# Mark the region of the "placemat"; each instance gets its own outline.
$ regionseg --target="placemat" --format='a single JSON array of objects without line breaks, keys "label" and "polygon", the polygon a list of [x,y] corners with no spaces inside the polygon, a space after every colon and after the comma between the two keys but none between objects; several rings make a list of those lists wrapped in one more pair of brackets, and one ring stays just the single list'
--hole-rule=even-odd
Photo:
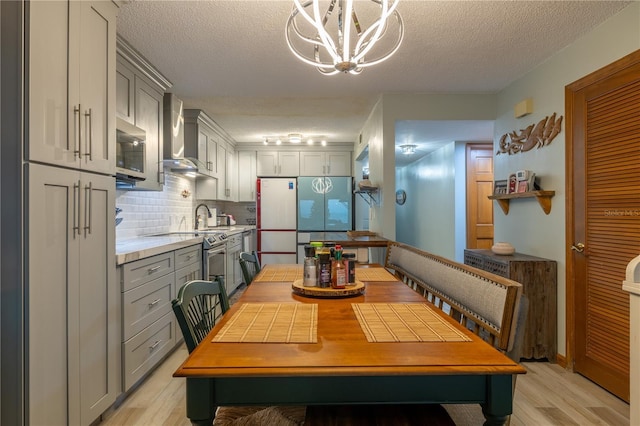
[{"label": "placemat", "polygon": [[253,281],[271,282],[292,281],[303,278],[303,265],[292,266],[290,265],[287,266],[269,265],[269,268],[263,270],[255,277]]},{"label": "placemat", "polygon": [[240,308],[225,325],[214,337],[212,342],[239,343],[317,343],[317,304],[297,303],[244,303]]},{"label": "placemat", "polygon": [[443,319],[427,305],[422,303],[353,303],[352,307],[363,331],[369,342],[460,342],[471,341],[470,338]]},{"label": "placemat", "polygon": [[392,275],[392,274],[382,267],[376,267],[374,268],[356,268],[356,279],[363,281],[396,281],[399,280]]}]

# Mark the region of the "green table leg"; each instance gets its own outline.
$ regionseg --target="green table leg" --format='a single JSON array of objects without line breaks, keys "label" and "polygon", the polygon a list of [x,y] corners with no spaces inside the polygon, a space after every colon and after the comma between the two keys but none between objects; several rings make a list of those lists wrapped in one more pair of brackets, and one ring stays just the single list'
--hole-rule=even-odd
[{"label": "green table leg", "polygon": [[193,425],[212,425],[216,408],[213,404],[213,383],[211,379],[191,378],[186,378],[186,413],[188,417]]},{"label": "green table leg", "polygon": [[489,375],[487,381],[487,404],[482,404],[482,411],[485,417],[484,426],[498,426],[505,425],[512,410],[512,405],[513,397],[512,393],[513,389],[513,378],[509,375]]}]

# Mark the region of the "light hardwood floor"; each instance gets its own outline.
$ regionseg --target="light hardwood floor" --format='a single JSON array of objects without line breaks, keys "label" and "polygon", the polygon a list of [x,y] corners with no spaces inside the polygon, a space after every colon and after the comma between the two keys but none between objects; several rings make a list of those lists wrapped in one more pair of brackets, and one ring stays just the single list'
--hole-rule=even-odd
[{"label": "light hardwood floor", "polygon": [[[572,373],[555,364],[543,362],[526,362],[522,364],[528,369],[527,375],[518,376],[511,426],[576,425],[605,425],[618,426],[629,425],[629,405],[609,393],[580,375]],[[132,393],[120,405],[105,415],[101,426],[130,425],[155,425],[190,426],[189,422],[185,415],[185,379],[172,378],[172,374],[189,354],[183,344]],[[479,408],[473,420],[468,419],[458,426],[469,426],[482,425],[483,419]]]}]

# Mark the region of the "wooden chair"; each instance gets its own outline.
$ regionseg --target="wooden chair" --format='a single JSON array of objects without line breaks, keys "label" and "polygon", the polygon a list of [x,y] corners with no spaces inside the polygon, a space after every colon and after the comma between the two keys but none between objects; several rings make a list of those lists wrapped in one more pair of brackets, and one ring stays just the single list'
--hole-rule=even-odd
[{"label": "wooden chair", "polygon": [[242,270],[244,281],[247,286],[251,283],[254,278],[260,271],[260,265],[258,257],[256,251],[249,252],[241,252],[239,258],[239,262]]},{"label": "wooden chair", "polygon": [[[217,279],[213,281],[207,281],[197,280],[188,282],[182,286],[176,299],[172,301],[172,307],[183,335],[188,350],[190,354],[195,348],[208,334],[219,319],[230,307],[223,281]],[[254,424],[269,424],[287,426],[301,425],[304,421],[306,410],[306,406],[294,407],[282,407],[251,406],[247,407],[218,407],[213,424],[215,426],[236,426]]]},{"label": "wooden chair", "polygon": [[195,280],[186,283],[180,289],[176,299],[172,301],[172,307],[185,341],[188,351],[192,352],[211,330],[220,317],[230,308],[224,284],[219,280],[211,281]]}]

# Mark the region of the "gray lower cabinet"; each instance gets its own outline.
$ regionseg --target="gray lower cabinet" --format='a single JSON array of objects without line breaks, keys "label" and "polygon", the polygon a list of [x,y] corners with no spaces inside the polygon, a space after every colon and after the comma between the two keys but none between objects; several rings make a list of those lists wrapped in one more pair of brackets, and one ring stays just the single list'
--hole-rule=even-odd
[{"label": "gray lower cabinet", "polygon": [[228,295],[232,294],[243,281],[242,271],[239,262],[239,257],[243,247],[243,237],[242,233],[238,233],[229,236],[227,240],[227,273],[225,279],[225,285]]},{"label": "gray lower cabinet", "polygon": [[182,339],[171,306],[171,301],[176,297],[178,288],[187,281],[201,278],[202,246],[198,244],[121,265],[119,269],[122,293],[122,391],[126,392],[130,389],[160,362]]},{"label": "gray lower cabinet", "polygon": [[114,259],[115,247],[115,182],[113,177],[36,164],[27,164],[26,169],[28,186],[27,251],[27,310],[28,318],[26,358],[27,423],[34,425],[89,425],[114,403],[121,387],[118,371],[120,355],[120,304]]}]

